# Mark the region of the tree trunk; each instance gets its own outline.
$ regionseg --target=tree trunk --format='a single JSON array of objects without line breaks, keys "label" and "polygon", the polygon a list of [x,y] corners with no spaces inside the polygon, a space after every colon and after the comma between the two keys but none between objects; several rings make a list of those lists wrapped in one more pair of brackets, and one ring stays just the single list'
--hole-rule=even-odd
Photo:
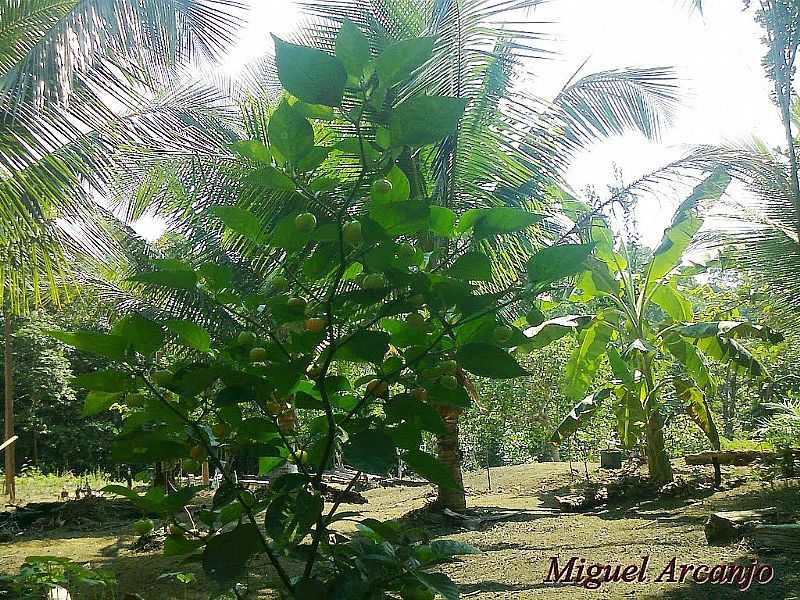
[{"label": "tree trunk", "polygon": [[663,429],[663,420],[658,409],[652,408],[648,417],[646,429],[646,434],[647,448],[646,448],[648,467],[650,478],[657,483],[670,483],[673,479],[673,473],[670,461],[665,449]]},{"label": "tree trunk", "polygon": [[442,406],[439,410],[446,427],[446,433],[437,438],[437,454],[440,462],[445,465],[458,487],[457,489],[439,486],[436,504],[441,509],[448,509],[458,512],[466,510],[466,496],[463,486],[463,481],[461,469],[461,455],[459,441],[459,434],[458,419],[462,411],[455,408]]},{"label": "tree trunk", "polygon": [[[3,312],[4,320],[4,390],[5,400],[4,441],[10,439],[14,434],[14,409],[13,396],[14,392],[13,381],[12,346],[12,328],[11,315],[5,308]],[[15,489],[15,444],[11,443],[4,451],[5,479],[5,492],[9,497],[9,502],[14,502],[16,498]]]}]

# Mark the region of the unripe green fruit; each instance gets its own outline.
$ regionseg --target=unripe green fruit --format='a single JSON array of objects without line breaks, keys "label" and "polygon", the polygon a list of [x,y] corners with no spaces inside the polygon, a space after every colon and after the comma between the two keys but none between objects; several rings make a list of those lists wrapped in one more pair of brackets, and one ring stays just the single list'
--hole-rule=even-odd
[{"label": "unripe green fruit", "polygon": [[280,402],[271,401],[266,404],[266,409],[269,414],[274,417],[280,415],[283,411],[285,407]]},{"label": "unripe green fruit", "polygon": [[372,185],[372,190],[374,193],[383,194],[390,192],[393,188],[393,184],[388,180],[383,178],[375,181]]},{"label": "unripe green fruit", "polygon": [[513,328],[503,325],[502,325],[495,328],[494,333],[494,338],[496,342],[501,343],[505,343],[511,340],[513,336]]},{"label": "unripe green fruit", "polygon": [[300,297],[293,297],[288,300],[287,305],[289,309],[293,312],[298,313],[304,313],[308,302],[304,298]]},{"label": "unripe green fruit", "polygon": [[352,221],[345,224],[342,229],[342,235],[345,242],[353,246],[357,246],[363,242],[362,224],[357,221]]},{"label": "unripe green fruit", "polygon": [[266,349],[262,347],[254,347],[249,352],[249,359],[253,362],[264,362],[267,360],[268,354]]},{"label": "unripe green fruit", "polygon": [[297,462],[300,464],[308,464],[309,460],[308,453],[304,450],[298,450],[294,452],[294,456],[291,457],[293,462]]},{"label": "unripe green fruit", "polygon": [[136,535],[141,536],[149,535],[154,529],[154,522],[150,519],[141,519],[133,523],[133,530]]},{"label": "unripe green fruit", "polygon": [[271,283],[274,290],[281,291],[287,290],[289,286],[289,282],[287,278],[281,275],[277,275],[272,278]]},{"label": "unripe green fruit", "polygon": [[174,376],[172,372],[167,370],[157,370],[152,373],[151,377],[154,383],[159,386],[166,386],[170,384],[173,380]]},{"label": "unripe green fruit", "polygon": [[315,216],[311,213],[300,213],[295,219],[295,227],[299,232],[308,233],[312,232],[316,228],[317,224],[317,220]]},{"label": "unripe green fruit", "polygon": [[379,273],[374,273],[372,274],[368,274],[363,280],[361,285],[363,289],[368,290],[372,290],[383,289],[386,283],[384,275]]},{"label": "unripe green fruit", "polygon": [[454,360],[446,360],[441,363],[441,369],[443,374],[449,375],[453,375],[457,372],[458,368],[458,363]]},{"label": "unripe green fruit", "polygon": [[238,334],[237,341],[239,345],[245,348],[251,348],[256,344],[257,340],[257,336],[254,332],[250,331],[243,331]]},{"label": "unripe green fruit", "polygon": [[440,381],[441,385],[447,389],[453,390],[457,389],[459,385],[456,377],[452,375],[444,375]]}]

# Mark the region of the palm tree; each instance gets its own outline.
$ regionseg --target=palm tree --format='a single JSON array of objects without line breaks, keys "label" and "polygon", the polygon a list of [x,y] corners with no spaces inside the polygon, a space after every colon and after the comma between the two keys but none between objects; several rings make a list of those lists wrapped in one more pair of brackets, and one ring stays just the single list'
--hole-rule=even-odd
[{"label": "palm tree", "polygon": [[[403,37],[430,35],[436,38],[433,58],[408,83],[392,89],[386,102],[396,102],[413,91],[464,97],[471,99],[458,132],[433,151],[399,158],[398,162],[414,183],[415,192],[457,211],[501,205],[520,206],[547,214],[557,211],[556,202],[564,185],[563,174],[572,156],[595,140],[634,128],[655,139],[669,119],[679,93],[671,69],[622,69],[573,78],[553,100],[540,99],[520,86],[518,72],[548,52],[539,45],[542,36],[518,24],[541,0],[400,0],[365,3],[352,0],[320,0],[299,4],[308,18],[297,30],[296,41],[331,51],[341,24],[347,18],[365,31],[375,54]],[[244,143],[183,156],[151,157],[149,171],[129,180],[132,185],[118,197],[129,218],[156,211],[186,241],[186,260],[196,266],[210,259],[235,263],[262,282],[283,258],[239,237],[224,238],[219,223],[210,218],[214,204],[239,205],[258,215],[265,227],[283,213],[288,202],[309,204],[313,209],[324,211],[312,195],[288,199],[285,193],[259,185],[259,160]],[[226,84],[240,110],[236,130],[241,139],[269,144],[267,125],[279,88],[269,56],[235,84]],[[499,246],[482,241],[483,248],[494,260],[499,276],[490,286],[501,286],[517,278],[532,250],[546,243],[554,224],[547,222]],[[440,455],[457,481],[461,481],[456,415],[446,414],[450,434],[439,441]],[[355,160],[345,152],[333,152],[315,172],[342,178],[355,177]],[[190,299],[160,290],[152,310],[199,311]],[[317,138],[331,145],[351,134],[339,124],[333,122],[317,131]],[[154,300],[150,290],[119,285],[116,294],[136,294],[136,303]],[[464,493],[439,497],[443,506],[461,510],[465,505]],[[449,240],[437,239],[429,242],[446,255]]]},{"label": "palm tree", "polygon": [[[721,166],[743,185],[746,195],[732,200],[723,206],[722,215],[725,219],[717,235],[711,236],[713,244],[724,248],[732,263],[745,275],[754,287],[765,291],[776,320],[783,331],[800,331],[800,290],[797,285],[800,274],[800,186],[798,179],[797,139],[795,130],[800,124],[800,104],[794,90],[792,78],[800,39],[800,5],[793,0],[753,0],[743,4],[751,10],[764,33],[763,40],[768,49],[761,63],[773,88],[771,96],[779,112],[785,135],[785,147],[772,149],[757,139],[749,144],[699,148],[694,154],[697,159],[711,165]],[[695,0],[695,8],[702,9],[702,2]]]},{"label": "palm tree", "polygon": [[[220,129],[209,112],[214,100],[205,88],[174,86],[181,68],[197,57],[213,58],[229,43],[235,30],[240,3],[230,0],[3,0],[0,4],[0,234],[0,300],[6,325],[6,347],[10,357],[10,314],[24,314],[46,294],[56,303],[69,296],[74,267],[79,257],[114,252],[114,239],[107,231],[116,227],[114,216],[94,199],[106,195],[113,185],[118,163],[129,158],[132,149],[142,148],[169,153],[187,149],[173,139],[176,129],[187,132],[180,141],[193,147]],[[7,381],[6,408],[10,424],[13,386]]]}]

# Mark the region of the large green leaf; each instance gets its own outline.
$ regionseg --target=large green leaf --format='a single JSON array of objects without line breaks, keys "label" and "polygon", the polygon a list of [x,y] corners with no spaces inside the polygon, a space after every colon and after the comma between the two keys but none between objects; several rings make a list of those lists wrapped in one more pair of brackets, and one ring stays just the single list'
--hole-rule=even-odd
[{"label": "large green leaf", "polygon": [[276,61],[279,79],[286,90],[301,100],[312,105],[341,106],[347,75],[341,61],[323,51],[308,47],[289,43],[273,35],[276,53]]},{"label": "large green leaf", "polygon": [[206,352],[210,351],[210,336],[206,330],[190,321],[184,320],[169,320],[164,323],[170,331],[177,335],[179,342],[201,352]]},{"label": "large green leaf", "polygon": [[583,396],[589,388],[606,352],[606,348],[611,340],[614,330],[612,326],[603,319],[598,317],[580,334],[578,346],[572,354],[567,363],[566,368],[564,392],[570,398],[576,399]]},{"label": "large green leaf", "polygon": [[123,359],[128,345],[127,341],[120,336],[104,334],[91,331],[79,331],[74,333],[59,331],[48,331],[47,334],[51,337],[57,339],[78,350],[102,356],[110,359],[119,361]]},{"label": "large green leaf", "polygon": [[709,337],[696,340],[696,347],[706,355],[718,361],[733,364],[737,369],[742,370],[754,378],[771,377],[766,367],[747,347],[735,340],[723,337]]},{"label": "large green leaf", "polygon": [[350,19],[345,19],[342,24],[336,39],[335,48],[336,56],[345,68],[347,74],[357,79],[361,77],[370,59],[370,47],[368,39],[360,29]]},{"label": "large green leaf", "polygon": [[392,145],[396,147],[405,146],[418,147],[436,143],[455,131],[467,105],[467,99],[441,96],[414,96],[404,102],[392,112],[389,123]]},{"label": "large green leaf", "polygon": [[290,106],[286,102],[282,102],[278,108],[272,115],[268,124],[268,132],[272,148],[278,152],[285,159],[295,163],[307,155],[314,146],[314,132],[311,123],[296,110]]},{"label": "large green leaf", "polygon": [[705,356],[692,344],[674,332],[664,336],[663,341],[665,347],[678,361],[686,370],[687,373],[700,388],[710,393],[715,389],[715,383],[708,366]]},{"label": "large green leaf", "polygon": [[374,364],[378,364],[382,363],[383,359],[389,348],[390,334],[382,331],[359,330],[344,344],[336,351],[335,358],[338,360],[344,360],[358,362],[369,362]]},{"label": "large green leaf", "polygon": [[467,344],[459,348],[456,354],[456,360],[466,370],[476,375],[496,379],[506,379],[524,376],[529,374],[511,355],[508,351],[490,344],[476,342]]},{"label": "large green leaf", "polygon": [[255,526],[249,523],[243,523],[231,531],[214,536],[207,544],[202,557],[204,571],[214,580],[228,582],[236,579],[246,572],[248,560],[261,549],[261,538]]},{"label": "large green leaf", "polygon": [[562,244],[542,249],[528,260],[527,269],[530,283],[535,286],[542,287],[549,285],[563,278],[576,274],[584,269],[586,261],[593,249],[593,244]]},{"label": "large green leaf", "polygon": [[525,335],[530,338],[530,341],[519,346],[518,350],[524,352],[529,352],[543,348],[551,343],[560,339],[569,334],[580,330],[592,322],[593,317],[582,315],[569,315],[545,321],[538,326],[529,328],[524,331]]},{"label": "large green leaf", "polygon": [[476,240],[486,239],[497,235],[521,231],[543,220],[544,216],[525,210],[512,207],[500,206],[489,208],[468,209],[460,218],[456,232],[460,234],[472,229]]},{"label": "large green leaf", "polygon": [[447,274],[452,277],[468,281],[492,281],[492,264],[490,258],[483,253],[475,252],[469,252],[458,257],[453,265],[448,269]]},{"label": "large green leaf", "polygon": [[718,200],[726,190],[732,178],[724,171],[720,170],[715,172],[696,187],[693,192],[680,206],[676,212],[671,225],[667,230],[648,267],[648,281],[653,282],[667,275],[680,264],[684,253],[701,227],[703,222],[697,213],[698,206],[702,203]]},{"label": "large green leaf", "polygon": [[687,298],[677,289],[677,285],[675,281],[671,281],[656,286],[651,295],[651,301],[660,307],[673,320],[679,322],[684,322],[692,320],[693,314],[691,301]]},{"label": "large green leaf", "polygon": [[410,469],[414,471],[425,479],[435,484],[446,488],[455,489],[459,488],[448,467],[432,455],[422,451],[416,450],[411,450],[404,453],[402,457]]},{"label": "large green leaf", "polygon": [[74,382],[75,386],[79,388],[84,388],[93,391],[113,393],[114,392],[124,392],[131,391],[137,388],[136,380],[129,374],[123,371],[113,370],[104,370],[81,374],[75,377]]},{"label": "large green leaf", "polygon": [[241,140],[231,144],[231,150],[243,157],[254,162],[270,165],[272,160],[272,156],[269,148],[259,141],[253,140]]},{"label": "large green leaf", "polygon": [[397,461],[397,448],[392,438],[381,430],[369,429],[356,434],[351,438],[344,449],[343,458],[346,463],[357,470],[372,474],[381,475],[387,474]]},{"label": "large green leaf", "polygon": [[608,398],[611,392],[611,388],[605,388],[593,394],[587,396],[573,408],[571,412],[564,418],[550,438],[550,442],[554,444],[559,444],[571,436],[586,423],[597,410],[601,402]]},{"label": "large green leaf", "polygon": [[678,328],[678,332],[681,336],[697,339],[717,336],[732,339],[756,339],[775,344],[784,341],[784,336],[768,327],[743,321],[712,321],[688,325]]},{"label": "large green leaf", "polygon": [[577,278],[575,287],[582,292],[575,295],[575,300],[585,302],[600,295],[605,294],[617,295],[621,284],[617,281],[606,262],[600,260],[589,258],[586,263],[586,270]]},{"label": "large green leaf", "polygon": [[85,417],[90,417],[101,413],[107,410],[114,404],[122,400],[123,394],[98,391],[90,391],[87,395],[84,401],[83,409],[81,414]]},{"label": "large green leaf", "polygon": [[617,420],[617,431],[620,441],[626,449],[633,449],[639,441],[646,419],[640,395],[644,388],[636,385],[616,386],[613,397],[612,409]]},{"label": "large green leaf", "polygon": [[443,597],[447,600],[459,600],[460,596],[458,586],[446,575],[442,573],[428,573],[421,571],[416,571],[414,574],[418,580],[424,584],[430,591]]},{"label": "large green leaf", "polygon": [[697,424],[707,437],[715,450],[719,450],[721,446],[720,441],[720,437],[704,392],[690,381],[680,378],[675,380],[675,388],[677,397],[686,407],[687,412],[692,420]]},{"label": "large green leaf", "polygon": [[157,351],[163,343],[164,339],[163,333],[160,326],[156,323],[138,314],[133,314],[120,319],[112,328],[111,334],[119,336],[123,338],[138,352],[147,356],[151,355]]},{"label": "large green leaf", "polygon": [[419,37],[400,41],[390,44],[375,61],[375,67],[381,86],[387,88],[408,77],[411,73],[430,59],[435,41],[435,37]]},{"label": "large green leaf", "polygon": [[191,291],[196,290],[197,282],[197,275],[193,271],[179,270],[159,270],[139,273],[130,278],[130,281],[174,289],[178,290]]}]

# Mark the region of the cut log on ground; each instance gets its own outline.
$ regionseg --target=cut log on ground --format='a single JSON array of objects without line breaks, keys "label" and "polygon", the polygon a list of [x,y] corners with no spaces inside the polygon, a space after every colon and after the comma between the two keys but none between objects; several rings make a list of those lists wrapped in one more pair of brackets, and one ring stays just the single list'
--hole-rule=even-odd
[{"label": "cut log on ground", "polygon": [[757,548],[797,554],[800,553],[800,523],[790,523],[792,524],[760,525],[755,527],[747,533],[747,536]]},{"label": "cut log on ground", "polygon": [[705,525],[705,535],[709,544],[724,544],[738,540],[758,526],[768,524],[788,523],[794,520],[793,516],[785,513],[780,513],[775,507],[757,510],[733,511],[711,513]]},{"label": "cut log on ground", "polygon": [[[700,465],[712,465],[716,459],[721,465],[740,466],[745,466],[760,460],[773,460],[779,457],[777,453],[769,451],[751,450],[735,451],[732,450],[728,451],[708,451],[695,454],[686,455],[684,458],[687,464],[695,466]],[[792,449],[791,452],[800,459],[800,449]]]}]

